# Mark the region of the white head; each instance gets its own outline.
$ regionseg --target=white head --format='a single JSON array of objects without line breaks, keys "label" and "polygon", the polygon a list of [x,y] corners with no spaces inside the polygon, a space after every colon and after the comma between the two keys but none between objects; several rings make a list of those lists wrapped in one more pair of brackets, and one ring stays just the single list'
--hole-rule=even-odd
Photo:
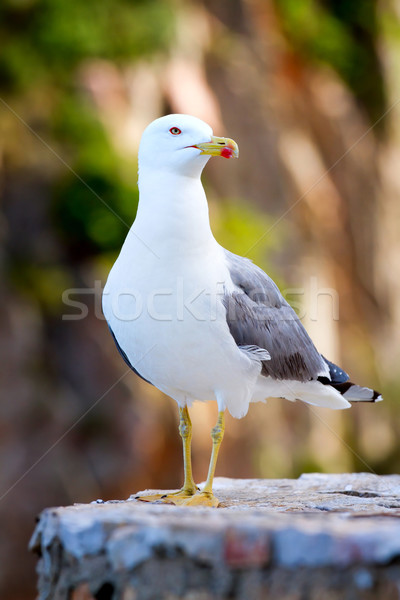
[{"label": "white head", "polygon": [[189,115],[177,114],[172,114],[160,118],[154,121],[145,129],[140,143],[139,154],[139,173],[150,171],[154,174],[161,171],[166,171],[191,177],[199,177],[210,156],[223,156],[227,158],[238,156],[238,148],[235,142],[227,138],[218,138],[214,136],[211,127],[200,119]]}]

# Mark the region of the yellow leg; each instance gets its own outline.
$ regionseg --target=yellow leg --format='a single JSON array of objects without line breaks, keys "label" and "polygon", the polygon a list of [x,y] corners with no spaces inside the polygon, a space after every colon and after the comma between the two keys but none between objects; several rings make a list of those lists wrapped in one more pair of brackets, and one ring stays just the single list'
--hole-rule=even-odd
[{"label": "yellow leg", "polygon": [[217,507],[219,503],[218,499],[213,494],[212,488],[214,476],[219,450],[224,435],[225,427],[225,415],[223,410],[218,413],[218,418],[216,426],[212,429],[211,434],[213,445],[208,474],[205,485],[202,491],[192,496],[182,503],[184,506],[206,506]]},{"label": "yellow leg", "polygon": [[186,495],[191,496],[196,493],[197,489],[192,473],[191,451],[192,429],[192,425],[187,406],[180,408],[180,419],[179,430],[183,443],[184,476],[184,484],[181,491],[186,493]]},{"label": "yellow leg", "polygon": [[176,492],[165,494],[150,495],[137,497],[138,500],[150,502],[159,501],[167,503],[181,504],[196,493],[197,488],[193,479],[192,471],[191,456],[192,425],[187,406],[183,408],[179,408],[180,420],[179,427],[179,431],[182,439],[183,445],[184,475],[184,483],[182,488]]}]

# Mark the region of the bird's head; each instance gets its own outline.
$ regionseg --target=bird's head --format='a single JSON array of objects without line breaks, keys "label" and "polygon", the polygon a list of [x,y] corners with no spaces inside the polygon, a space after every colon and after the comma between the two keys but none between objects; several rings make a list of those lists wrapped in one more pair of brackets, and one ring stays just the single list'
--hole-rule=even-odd
[{"label": "bird's head", "polygon": [[154,172],[164,170],[188,176],[199,176],[206,163],[211,156],[221,156],[227,158],[238,157],[239,151],[236,142],[228,138],[215,137],[210,126],[196,117],[180,114],[172,114],[160,118],[154,121],[145,129],[140,143],[139,154],[139,171],[149,168]]}]

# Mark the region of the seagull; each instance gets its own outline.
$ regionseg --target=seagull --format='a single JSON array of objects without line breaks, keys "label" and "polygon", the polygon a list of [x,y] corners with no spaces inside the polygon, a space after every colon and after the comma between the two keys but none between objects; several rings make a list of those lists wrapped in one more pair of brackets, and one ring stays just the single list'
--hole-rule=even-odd
[{"label": "seagull", "polygon": [[[232,139],[214,136],[211,127],[200,119],[185,114],[171,114],[153,121],[142,134],[138,156],[139,201],[137,215],[107,280],[103,294],[103,311],[116,346],[127,365],[139,376],[175,400],[179,408],[179,430],[183,444],[184,482],[182,489],[171,493],[139,496],[138,500],[192,506],[219,506],[212,489],[217,459],[225,428],[225,410],[238,419],[245,416],[251,403],[275,397],[333,409],[344,409],[359,401],[375,402],[382,399],[378,392],[352,383],[347,373],[319,353],[293,309],[288,304],[271,278],[250,260],[225,250],[213,236],[210,225],[207,198],[201,182],[202,171],[211,157],[238,158],[238,145]],[[217,401],[219,418],[211,432],[212,450],[207,480],[202,490],[198,489],[193,478],[191,462],[192,426],[188,409],[194,401]]]}]

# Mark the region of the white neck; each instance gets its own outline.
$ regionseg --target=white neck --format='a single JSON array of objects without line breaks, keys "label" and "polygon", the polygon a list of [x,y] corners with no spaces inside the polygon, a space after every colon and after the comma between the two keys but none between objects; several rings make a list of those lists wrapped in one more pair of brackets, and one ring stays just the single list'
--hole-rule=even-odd
[{"label": "white neck", "polygon": [[216,244],[210,228],[207,199],[199,176],[191,177],[185,175],[163,171],[152,173],[140,168],[139,175],[139,191],[140,197],[137,215],[132,230],[158,255],[180,255],[199,252],[211,244]]}]

